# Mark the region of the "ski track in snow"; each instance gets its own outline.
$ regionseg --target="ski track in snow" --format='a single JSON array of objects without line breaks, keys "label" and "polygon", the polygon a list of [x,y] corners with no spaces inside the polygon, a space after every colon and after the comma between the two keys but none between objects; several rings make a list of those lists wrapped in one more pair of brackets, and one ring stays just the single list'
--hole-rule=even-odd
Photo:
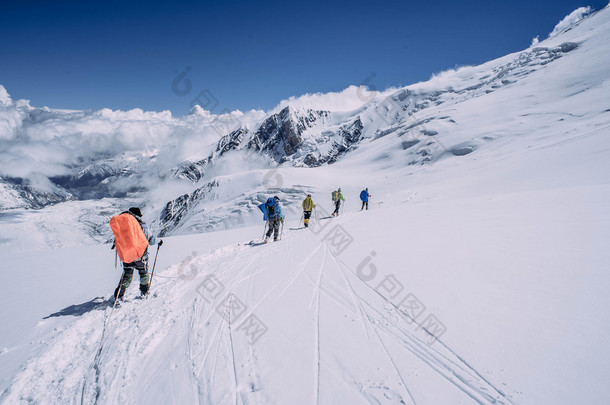
[{"label": "ski track in snow", "polygon": [[[353,294],[359,301],[358,305],[367,322],[398,340],[403,346],[418,357],[430,367],[478,403],[482,404],[489,403],[508,404],[512,403],[505,394],[494,386],[469,364],[438,338],[436,342],[441,344],[442,350],[438,350],[422,341],[414,332],[395,324],[386,313],[380,311],[373,306],[371,302],[365,300],[356,294],[347,280],[347,276],[344,274]],[[422,326],[384,297],[365,283],[361,283],[371,290],[394,309],[413,321],[413,326],[423,328]],[[379,340],[391,361],[391,357],[387,351],[380,337]],[[366,305],[372,312],[367,311],[360,305]],[[359,280],[355,274],[351,273],[354,278]],[[337,260],[337,267],[342,267]],[[350,272],[349,268],[342,263]],[[399,375],[401,381],[403,376]]]},{"label": "ski track in snow", "polygon": [[[357,295],[348,279],[340,265],[337,262],[335,257],[331,254],[335,261],[336,267],[342,275],[343,279],[352,299],[352,302],[359,311],[361,315],[359,319],[361,322],[365,331],[368,340],[370,338],[369,325],[367,321],[368,316],[367,315],[362,307],[360,297],[357,297]],[[324,247],[328,250],[327,246]]]},{"label": "ski track in snow", "polygon": [[315,302],[314,314],[315,320],[314,327],[315,325],[315,342],[314,349],[315,353],[314,360],[315,364],[314,368],[315,372],[315,385],[314,383],[315,401],[316,405],[319,403],[320,389],[320,285],[324,269],[326,265],[327,253],[327,249],[324,249],[324,255],[320,269],[318,278],[316,282],[311,303],[309,307],[311,309]]},{"label": "ski track in snow", "polygon": [[412,404],[417,405],[407,385],[404,380],[403,376],[392,357],[387,347],[379,335],[378,331],[374,328],[373,330],[378,340],[379,344],[383,347],[384,351],[396,374],[399,377],[400,381],[404,388]]},{"label": "ski track in snow", "polygon": [[[9,391],[3,394],[2,402],[7,404],[20,402],[45,403],[106,403],[127,403],[135,400],[128,387],[136,383],[137,377],[132,374],[142,360],[168,339],[173,339],[173,334],[166,335],[165,331],[186,330],[184,342],[174,342],[175,347],[182,348],[193,390],[193,403],[264,403],[264,382],[257,373],[256,347],[235,340],[234,331],[235,325],[230,313],[228,322],[224,321],[205,300],[198,296],[190,303],[181,302],[181,290],[193,286],[166,274],[156,280],[155,288],[160,294],[145,300],[132,300],[125,302],[113,312],[110,307],[103,311],[91,311],[74,320],[62,330],[56,332],[42,355],[32,359],[16,377]],[[387,310],[380,310],[378,303],[366,299],[351,285],[357,277],[343,266],[323,242],[304,257],[292,272],[286,273],[248,309],[251,314],[266,300],[280,300],[309,267],[313,271],[305,278],[312,284],[308,308],[313,317],[314,354],[312,398],[315,403],[320,403],[322,369],[342,379],[368,401],[378,403],[379,399],[345,370],[332,370],[334,366],[322,357],[323,334],[320,323],[322,293],[344,306],[354,307],[359,313],[359,321],[368,340],[372,335],[385,354],[393,372],[400,382],[404,395],[393,394],[402,403],[416,403],[384,340],[384,336],[393,338],[447,380],[456,386],[478,403],[511,404],[508,399],[477,373],[447,346],[429,347],[405,325],[394,325]],[[239,259],[222,260],[252,251],[234,247],[197,259],[199,265],[213,268],[217,265],[215,274],[227,288],[223,297],[231,299],[241,286],[245,287],[245,298],[253,297],[254,279],[270,270],[258,265],[273,249],[256,253],[241,266]],[[324,283],[329,254],[333,265],[341,275],[344,286]],[[309,265],[321,252],[322,260],[313,267]],[[102,333],[106,334],[98,356],[97,351]],[[169,378],[170,389],[177,398],[176,387]],[[63,370],[62,378],[56,381],[57,370]],[[350,297],[348,302],[340,296],[347,293]],[[382,306],[388,303],[376,295]],[[230,387],[223,378],[229,376]],[[102,324],[108,319],[105,332]],[[176,265],[165,273],[175,271]]]}]

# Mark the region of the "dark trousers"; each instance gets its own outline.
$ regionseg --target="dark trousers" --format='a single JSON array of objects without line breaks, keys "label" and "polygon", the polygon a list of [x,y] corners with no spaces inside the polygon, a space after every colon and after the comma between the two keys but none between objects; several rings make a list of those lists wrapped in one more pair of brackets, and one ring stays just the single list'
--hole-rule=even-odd
[{"label": "dark trousers", "polygon": [[130,263],[123,263],[123,274],[121,280],[114,293],[114,298],[122,299],[126,290],[132,282],[134,270],[138,271],[140,279],[140,290],[142,294],[148,293],[149,285],[148,262],[148,253],[145,253],[141,259]]},{"label": "dark trousers", "polygon": [[270,218],[268,222],[269,230],[268,228],[267,235],[266,233],[267,238],[271,236],[272,233],[274,233],[274,239],[277,240],[279,235],[281,220],[280,218]]},{"label": "dark trousers", "polygon": [[312,211],[304,211],[304,226],[307,227],[308,227],[309,221],[311,217]]},{"label": "dark trousers", "polygon": [[367,201],[363,201],[362,204],[361,210],[363,210],[366,206],[366,210],[368,210],[368,199]]},{"label": "dark trousers", "polygon": [[338,215],[339,213],[341,202],[341,200],[337,200],[335,203],[335,209],[333,213],[333,215]]}]

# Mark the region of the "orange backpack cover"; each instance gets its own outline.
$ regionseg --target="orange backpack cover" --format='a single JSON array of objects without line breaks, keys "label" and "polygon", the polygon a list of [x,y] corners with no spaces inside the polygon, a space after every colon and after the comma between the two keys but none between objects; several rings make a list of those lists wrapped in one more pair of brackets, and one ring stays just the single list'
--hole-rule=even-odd
[{"label": "orange backpack cover", "polygon": [[128,213],[122,213],[111,218],[110,222],[110,226],[115,236],[115,244],[120,260],[125,263],[131,263],[141,258],[148,247],[149,243],[137,219]]}]

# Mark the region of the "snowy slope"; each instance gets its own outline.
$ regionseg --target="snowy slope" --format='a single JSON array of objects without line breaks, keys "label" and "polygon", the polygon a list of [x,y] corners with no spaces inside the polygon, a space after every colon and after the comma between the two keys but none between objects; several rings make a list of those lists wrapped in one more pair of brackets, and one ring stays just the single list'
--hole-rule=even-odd
[{"label": "snowy slope", "polygon": [[[244,151],[226,155],[228,167],[210,175],[223,185],[188,202],[189,212],[173,231],[198,231],[240,225],[241,229],[168,237],[160,251],[150,299],[137,301],[135,284],[128,291],[129,301],[114,311],[102,300],[110,295],[119,279],[108,244],[19,253],[15,240],[27,240],[28,232],[12,237],[1,253],[0,306],[9,309],[0,313],[0,403],[79,403],[324,404],[347,403],[419,404],[462,403],[539,404],[608,403],[610,399],[607,340],[610,336],[608,285],[610,202],[609,157],[610,9],[606,9],[528,50],[475,67],[467,67],[373,100],[356,112],[342,113],[342,119],[361,117],[364,136],[356,148],[336,163],[315,168],[281,167],[267,171],[238,164]],[[69,202],[37,211],[40,221],[31,227],[50,227],[57,244],[76,245],[105,239],[78,239],[89,231],[74,229],[83,221],[64,222],[68,212],[98,211],[101,219],[120,209],[121,200],[103,200],[98,203]],[[263,226],[255,205],[265,197],[278,194],[288,214],[282,241],[258,246]],[[311,229],[299,229],[299,200],[309,191],[318,205]],[[330,190],[341,186],[347,201],[340,217],[328,219]],[[13,213],[2,216],[6,229],[18,234],[26,225]],[[368,186],[372,196],[370,210],[360,213],[359,191]],[[89,218],[103,235],[103,222]],[[160,197],[150,211],[164,209]]]},{"label": "snowy slope", "polygon": [[[604,207],[610,187],[574,189],[489,195],[476,194],[476,188],[462,181],[458,184],[472,191],[470,198],[429,199],[436,186],[417,193],[406,190],[366,213],[355,212],[352,202],[340,218],[320,220],[318,229],[293,231],[299,214],[291,214],[281,243],[251,247],[243,243],[260,235],[261,227],[168,239],[161,250],[154,290],[157,296],[145,301],[132,300],[113,313],[108,307],[89,308],[91,297],[107,296],[118,280],[108,246],[67,251],[53,261],[48,254],[28,259],[18,256],[3,259],[10,267],[22,266],[30,271],[19,274],[16,291],[2,291],[2,298],[28,309],[23,297],[31,287],[40,303],[55,302],[25,311],[24,319],[37,324],[25,346],[19,334],[3,352],[6,359],[30,346],[29,359],[3,396],[5,404],[27,399],[39,403],[78,402],[84,385],[87,404],[99,389],[98,403],[134,402],[233,403],[326,403],[401,403],[469,403],[473,397],[486,404],[496,397],[500,403],[598,403],[609,395],[605,382],[609,376],[602,349],[610,328],[598,318],[609,303],[601,288],[609,281],[604,266],[609,218]],[[446,330],[431,347],[428,335],[403,319],[396,309],[411,294],[426,307],[417,320],[422,322],[434,315]],[[74,260],[71,255],[88,266],[57,271],[65,276],[48,282],[66,290],[38,293],[40,258],[57,270]],[[234,313],[235,320],[225,321],[217,308],[231,294],[247,308],[245,313]],[[264,323],[265,333],[251,345],[242,323],[251,313]],[[354,241],[342,252],[327,235],[341,225]],[[97,375],[92,366],[106,316],[108,323]],[[585,209],[596,221],[573,221],[564,213]],[[27,330],[28,325],[15,325],[9,314],[3,325]],[[405,288],[390,292],[390,276]],[[583,247],[582,238],[599,241]],[[371,279],[372,263],[378,273]]]}]

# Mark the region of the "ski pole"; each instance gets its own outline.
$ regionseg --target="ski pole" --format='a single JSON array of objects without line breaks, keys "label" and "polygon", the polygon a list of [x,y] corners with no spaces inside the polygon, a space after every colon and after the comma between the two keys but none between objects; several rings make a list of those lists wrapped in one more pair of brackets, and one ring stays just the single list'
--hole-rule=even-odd
[{"label": "ski pole", "polygon": [[150,291],[150,287],[151,287],[157,260],[158,255],[160,247],[163,245],[163,240],[159,240],[161,241],[158,243],[154,261],[153,268],[151,273],[151,277],[149,283],[149,290],[147,291]]},{"label": "ski pole", "polygon": [[298,224],[297,227],[300,227],[302,222],[303,222],[304,216],[304,212],[303,212],[300,219]]},{"label": "ski pole", "polygon": [[268,219],[265,223],[264,229],[262,237],[262,239],[264,239],[267,229],[269,220],[268,222]]}]

